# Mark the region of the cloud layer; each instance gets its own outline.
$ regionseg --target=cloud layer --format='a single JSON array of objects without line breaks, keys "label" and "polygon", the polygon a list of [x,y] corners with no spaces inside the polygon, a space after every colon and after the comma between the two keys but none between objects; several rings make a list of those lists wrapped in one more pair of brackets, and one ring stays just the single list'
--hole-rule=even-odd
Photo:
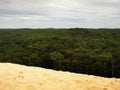
[{"label": "cloud layer", "polygon": [[28,28],[32,27],[33,28],[41,28],[54,27],[58,28],[71,27],[83,27],[102,28],[120,28],[120,0],[0,0],[0,28],[24,28],[24,27]]}]

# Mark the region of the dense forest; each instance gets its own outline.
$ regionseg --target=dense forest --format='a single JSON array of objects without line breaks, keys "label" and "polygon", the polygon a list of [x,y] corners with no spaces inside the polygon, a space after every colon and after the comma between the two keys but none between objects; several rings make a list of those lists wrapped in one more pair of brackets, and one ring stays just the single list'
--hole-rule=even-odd
[{"label": "dense forest", "polygon": [[58,70],[69,71],[79,73],[89,74],[107,77],[116,77],[120,78],[120,29],[94,29],[80,28],[60,29],[54,29],[50,28],[46,29],[31,29],[26,28],[22,29],[0,29],[0,62],[9,62],[22,64],[30,66],[36,66]]}]

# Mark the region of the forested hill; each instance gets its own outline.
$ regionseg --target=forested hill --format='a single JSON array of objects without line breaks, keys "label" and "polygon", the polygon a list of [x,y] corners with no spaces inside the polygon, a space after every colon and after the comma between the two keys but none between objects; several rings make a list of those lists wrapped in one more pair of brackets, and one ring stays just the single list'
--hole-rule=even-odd
[{"label": "forested hill", "polygon": [[109,77],[120,77],[120,29],[94,29],[80,28],[60,29],[54,29],[50,28],[46,29],[33,29],[26,28],[22,29],[0,29],[0,62],[9,62],[22,64],[26,65],[37,66],[59,70],[69,71],[79,73],[91,74],[100,76]]}]

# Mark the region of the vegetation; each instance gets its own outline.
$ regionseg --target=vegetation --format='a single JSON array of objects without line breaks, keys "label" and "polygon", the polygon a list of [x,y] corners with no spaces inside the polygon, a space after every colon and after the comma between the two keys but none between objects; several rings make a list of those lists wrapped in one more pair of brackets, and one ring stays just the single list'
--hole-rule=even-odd
[{"label": "vegetation", "polygon": [[81,28],[61,29],[30,29],[24,28],[26,29],[1,29],[0,32],[0,62],[9,62],[22,64],[27,65],[37,66],[59,70],[69,71],[79,73],[91,74],[96,75],[107,77],[119,77],[120,79],[120,29],[89,29]]}]

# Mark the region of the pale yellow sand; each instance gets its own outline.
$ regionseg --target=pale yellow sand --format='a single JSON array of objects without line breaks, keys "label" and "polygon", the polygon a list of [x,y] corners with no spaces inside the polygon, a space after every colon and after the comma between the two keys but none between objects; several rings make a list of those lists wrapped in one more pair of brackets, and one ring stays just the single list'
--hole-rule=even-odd
[{"label": "pale yellow sand", "polygon": [[30,67],[16,64],[4,63],[0,63],[0,90],[120,90],[120,79],[110,78],[112,79],[106,78],[98,77],[90,75],[76,74],[68,72],[56,71],[48,69],[45,69],[37,67]]}]

